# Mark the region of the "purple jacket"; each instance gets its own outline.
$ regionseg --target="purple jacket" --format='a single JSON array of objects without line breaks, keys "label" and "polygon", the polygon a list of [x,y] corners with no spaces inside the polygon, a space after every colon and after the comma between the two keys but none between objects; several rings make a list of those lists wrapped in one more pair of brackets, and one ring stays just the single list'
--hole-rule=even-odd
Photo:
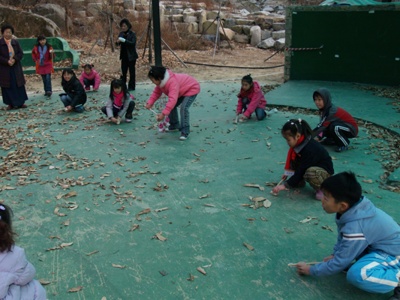
[{"label": "purple jacket", "polygon": [[10,252],[6,251],[0,253],[0,299],[3,300],[30,299],[37,300],[46,300],[46,293],[44,289],[37,280],[33,280],[36,272],[35,269],[31,263],[27,261],[24,250],[17,246],[13,246]]}]

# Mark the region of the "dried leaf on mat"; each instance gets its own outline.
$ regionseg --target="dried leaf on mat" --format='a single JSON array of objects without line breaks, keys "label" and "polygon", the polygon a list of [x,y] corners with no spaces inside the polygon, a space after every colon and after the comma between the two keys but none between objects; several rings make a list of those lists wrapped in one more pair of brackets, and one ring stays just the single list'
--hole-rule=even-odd
[{"label": "dried leaf on mat", "polygon": [[248,183],[243,185],[246,187],[252,187],[257,188],[262,191],[265,189],[265,188],[261,186],[258,184],[256,184]]},{"label": "dried leaf on mat", "polygon": [[139,228],[139,225],[137,224],[133,224],[131,228],[130,227],[129,232],[135,231],[135,230]]},{"label": "dried leaf on mat", "polygon": [[194,275],[193,276],[190,272],[189,275],[190,276],[186,279],[189,281],[194,281],[195,278]]},{"label": "dried leaf on mat", "polygon": [[263,205],[265,208],[269,208],[272,204],[267,198],[263,203]]},{"label": "dried leaf on mat", "polygon": [[79,286],[72,288],[68,290],[68,293],[71,293],[81,291],[83,288],[83,286]]},{"label": "dried leaf on mat", "polygon": [[201,267],[199,267],[198,266],[197,271],[204,275],[206,275],[207,274],[205,270]]},{"label": "dried leaf on mat", "polygon": [[40,284],[43,285],[47,285],[51,284],[51,281],[50,281],[43,279],[39,279]]},{"label": "dried leaf on mat", "polygon": [[254,247],[249,244],[245,242],[243,242],[243,244],[248,250],[253,251],[254,249]]},{"label": "dried leaf on mat", "polygon": [[127,267],[122,265],[116,264],[112,264],[112,267],[117,268],[124,269]]},{"label": "dried leaf on mat", "polygon": [[168,207],[164,207],[164,208],[155,209],[155,212],[160,212],[170,209]]},{"label": "dried leaf on mat", "polygon": [[166,237],[162,236],[162,232],[159,232],[158,234],[157,232],[153,238],[155,238],[161,241],[166,241],[167,239]]}]

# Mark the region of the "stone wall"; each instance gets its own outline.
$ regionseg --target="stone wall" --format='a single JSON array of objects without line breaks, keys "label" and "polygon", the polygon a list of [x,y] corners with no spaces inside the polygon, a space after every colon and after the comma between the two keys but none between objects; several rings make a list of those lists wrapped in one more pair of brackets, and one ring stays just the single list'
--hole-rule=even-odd
[{"label": "stone wall", "polygon": [[[192,6],[189,2],[179,1],[160,1],[160,14],[161,22],[167,22],[175,28],[184,34],[202,34],[211,39],[215,37],[218,25],[221,39],[243,43],[262,48],[275,48],[279,50],[283,49],[285,42],[285,8],[278,5],[274,7],[270,6],[266,6],[260,11],[251,13],[244,9],[236,10],[227,7],[215,8],[211,10],[207,10],[205,3],[197,3]],[[149,13],[149,2],[146,0],[115,0],[114,5],[113,13],[126,17],[132,20],[141,16],[147,17]],[[96,17],[102,9],[110,10],[110,7],[104,7],[102,0],[72,0],[74,9],[74,21],[81,24]]]}]

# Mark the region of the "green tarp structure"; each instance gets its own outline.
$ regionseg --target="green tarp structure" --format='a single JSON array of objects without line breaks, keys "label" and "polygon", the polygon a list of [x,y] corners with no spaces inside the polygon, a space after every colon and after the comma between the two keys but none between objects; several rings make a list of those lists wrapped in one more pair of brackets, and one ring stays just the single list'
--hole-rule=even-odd
[{"label": "green tarp structure", "polygon": [[357,6],[376,5],[400,5],[400,2],[382,2],[370,0],[325,0],[327,1],[323,1],[320,5],[322,6],[341,5]]}]

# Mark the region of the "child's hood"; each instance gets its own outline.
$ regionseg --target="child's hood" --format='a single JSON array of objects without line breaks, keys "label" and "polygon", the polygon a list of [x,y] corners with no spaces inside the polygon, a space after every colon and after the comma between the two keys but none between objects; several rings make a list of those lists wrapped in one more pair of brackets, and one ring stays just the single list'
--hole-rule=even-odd
[{"label": "child's hood", "polygon": [[343,224],[354,221],[369,218],[375,215],[376,213],[376,208],[372,203],[370,200],[363,196],[362,195],[362,200],[359,202],[354,206],[349,209],[342,215],[338,221],[339,224]]},{"label": "child's hood", "polygon": [[258,82],[257,81],[253,81],[253,88],[255,92],[257,92],[261,90],[261,88]]},{"label": "child's hood", "polygon": [[321,88],[315,91],[314,90],[313,96],[313,100],[316,94],[318,94],[321,96],[324,102],[324,107],[323,109],[324,111],[331,107],[332,105],[331,95],[329,91],[325,88]]}]

